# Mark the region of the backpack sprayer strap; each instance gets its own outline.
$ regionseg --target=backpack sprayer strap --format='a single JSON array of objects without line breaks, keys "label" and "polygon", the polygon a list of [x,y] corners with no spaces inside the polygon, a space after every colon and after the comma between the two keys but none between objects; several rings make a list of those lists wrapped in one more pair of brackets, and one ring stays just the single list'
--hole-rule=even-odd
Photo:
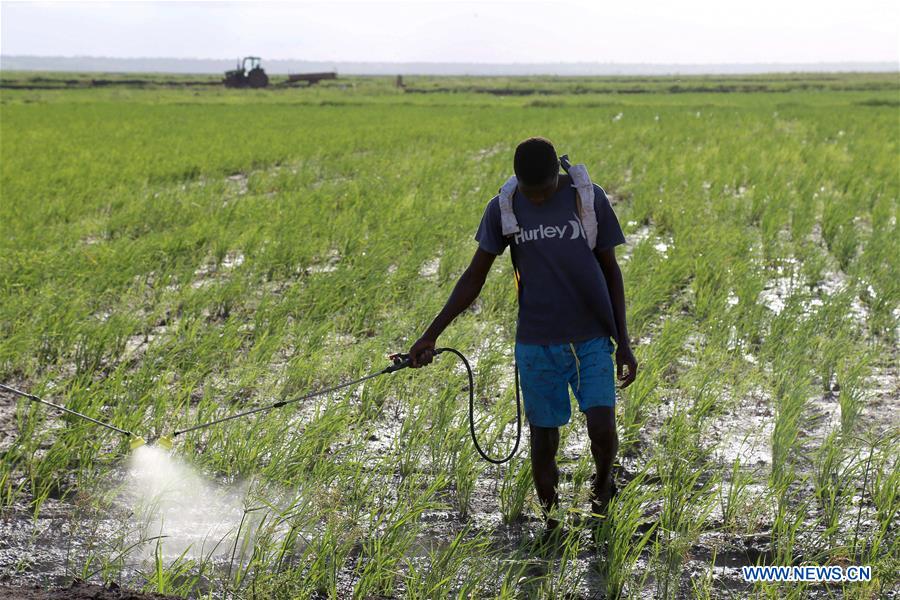
[{"label": "backpack sprayer strap", "polygon": [[[586,168],[584,164],[571,164],[567,155],[562,155],[559,160],[561,168],[572,178],[572,185],[575,189],[577,213],[582,226],[587,244],[592,251],[595,247],[598,229],[596,215],[594,208],[594,187]],[[517,177],[513,174],[499,189],[499,203],[502,234],[508,238],[522,231],[513,210],[513,198],[518,185]]]},{"label": "backpack sprayer strap", "polygon": [[513,210],[512,203],[514,194],[518,185],[516,176],[512,175],[501,187],[499,191],[499,202],[500,206],[502,234],[505,236],[510,236],[521,231]]},{"label": "backpack sprayer strap", "polygon": [[584,164],[571,165],[567,154],[560,157],[560,165],[572,179],[572,185],[576,190],[576,205],[588,245],[592,250],[596,247],[597,229],[597,221],[594,209],[594,187]]}]

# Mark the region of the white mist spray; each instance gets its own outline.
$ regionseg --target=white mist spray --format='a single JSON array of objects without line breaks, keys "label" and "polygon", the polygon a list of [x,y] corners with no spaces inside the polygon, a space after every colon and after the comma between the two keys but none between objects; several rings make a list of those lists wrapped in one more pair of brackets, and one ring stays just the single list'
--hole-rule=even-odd
[{"label": "white mist spray", "polygon": [[[230,553],[243,516],[248,485],[243,483],[228,487],[214,484],[183,460],[162,449],[144,445],[134,451],[129,460],[124,499],[142,524],[140,534],[144,540],[156,536],[167,536],[160,539],[163,555],[168,558],[180,556],[184,551],[188,557],[202,559]],[[152,556],[156,549],[156,540],[142,545],[145,556]]]}]

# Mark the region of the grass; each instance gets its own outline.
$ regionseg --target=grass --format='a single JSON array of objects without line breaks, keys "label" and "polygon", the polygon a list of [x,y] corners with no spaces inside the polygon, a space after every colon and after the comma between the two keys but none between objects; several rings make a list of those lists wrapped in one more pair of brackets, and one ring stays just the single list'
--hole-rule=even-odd
[{"label": "grass", "polygon": [[[137,536],[115,493],[128,440],[4,396],[0,424],[16,433],[0,444],[0,500],[5,514],[35,534],[22,548],[48,543],[39,525],[61,507],[88,547],[63,558],[61,571],[184,596],[285,597],[641,597],[878,597],[897,585],[898,440],[891,421],[897,398],[898,204],[897,73],[683,78],[406,78],[406,93],[385,77],[339,80],[308,89],[245,91],[156,84],[99,87],[39,82],[65,89],[27,89],[30,74],[4,74],[0,105],[0,380],[148,437],[364,375],[387,365],[388,352],[406,351],[442,306],[475,249],[473,236],[485,204],[508,174],[515,144],[528,135],[543,134],[587,168],[610,195],[629,244],[618,249],[640,376],[619,398],[620,492],[599,526],[583,518],[591,469],[582,415],[561,435],[561,510],[570,516],[559,553],[540,557],[530,551],[541,524],[526,454],[499,468],[479,462],[468,438],[466,374],[448,354],[423,370],[403,371],[276,411],[180,436],[177,451],[222,486],[252,480],[253,501],[225,555],[192,557],[166,553],[166,540]],[[439,339],[474,361],[478,437],[493,456],[510,449],[515,411],[511,369],[516,303],[511,267],[502,255],[477,301]],[[742,582],[734,564],[871,564],[877,577],[867,584],[752,585]],[[0,564],[13,581],[54,581],[24,557],[19,565]]]}]

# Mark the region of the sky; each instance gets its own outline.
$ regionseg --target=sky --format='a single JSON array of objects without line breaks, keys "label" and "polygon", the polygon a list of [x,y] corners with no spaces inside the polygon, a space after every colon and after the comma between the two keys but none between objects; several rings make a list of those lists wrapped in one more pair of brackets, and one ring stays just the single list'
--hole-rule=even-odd
[{"label": "sky", "polygon": [[893,0],[664,0],[508,1],[439,1],[393,2],[332,0],[325,2],[0,2],[0,52],[4,55],[205,58],[230,59],[237,56],[258,55],[266,58],[329,61],[512,63],[600,62],[627,63],[747,63],[875,61],[900,62],[900,4]]}]

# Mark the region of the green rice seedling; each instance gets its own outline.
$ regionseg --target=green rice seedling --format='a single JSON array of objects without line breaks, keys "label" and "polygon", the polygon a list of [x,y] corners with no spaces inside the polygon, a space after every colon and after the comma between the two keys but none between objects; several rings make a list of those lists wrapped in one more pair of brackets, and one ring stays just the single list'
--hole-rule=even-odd
[{"label": "green rice seedling", "polygon": [[852,260],[855,258],[858,244],[857,229],[853,221],[854,215],[853,207],[838,195],[828,194],[824,200],[824,207],[822,221],[822,234],[830,252],[835,256],[842,270],[848,271]]},{"label": "green rice seedling", "polygon": [[[858,553],[858,544],[860,537],[860,530],[863,508],[863,504],[861,500],[857,509],[856,520],[853,539],[851,546],[851,551],[854,555]],[[872,466],[872,461],[875,449],[875,444],[870,444],[868,455],[865,461],[863,476],[862,492],[864,495],[869,484],[870,471]]]},{"label": "green rice seedling", "polygon": [[[660,305],[668,301],[673,292],[686,283],[689,273],[688,265],[684,261],[674,262],[661,259],[654,248],[652,240],[647,238],[636,246],[632,256],[624,270],[624,279],[630,282],[629,312],[630,334],[637,336],[643,335],[645,328],[649,325],[652,316],[656,314]],[[634,264],[642,265],[642,271],[633,271],[630,266]]]},{"label": "green rice seedling", "polygon": [[788,226],[789,215],[783,203],[772,200],[765,202],[759,225],[762,241],[763,258],[767,261],[777,260],[785,254],[780,233]]},{"label": "green rice seedling", "polygon": [[848,355],[854,353],[855,345],[853,341],[856,335],[846,315],[852,311],[851,305],[855,291],[853,287],[848,287],[829,295],[822,305],[811,316],[820,326],[815,333],[816,349],[818,357],[816,368],[821,378],[823,390],[827,392],[832,391],[836,369],[839,362],[847,359]]},{"label": "green rice seedling", "polygon": [[571,597],[577,595],[586,578],[587,572],[579,563],[579,557],[587,548],[590,538],[586,537],[587,528],[581,525],[577,525],[569,528],[563,540],[563,551],[559,561],[556,577],[556,593],[558,597]]},{"label": "green rice seedling", "polygon": [[772,527],[772,534],[773,564],[782,565],[792,565],[797,551],[798,534],[803,531],[807,517],[810,499],[795,496],[791,497],[787,490],[776,490],[777,497],[776,502],[777,506]]},{"label": "green rice seedling", "polygon": [[[316,468],[331,445],[336,443],[345,433],[347,428],[353,419],[350,407],[342,402],[325,406],[303,427],[294,427],[289,434],[287,430],[289,422],[280,423],[277,429],[261,437],[269,446],[264,446],[258,443],[259,439],[247,434],[232,436],[219,440],[215,438],[210,439],[226,447],[233,447],[237,452],[243,447],[248,454],[243,457],[247,464],[255,464],[258,459],[257,454],[261,449],[281,446],[288,442],[287,455],[281,469],[295,474],[308,473]],[[229,473],[235,466],[228,468],[217,464],[216,466]]]},{"label": "green rice seedling", "polygon": [[871,485],[872,500],[875,506],[877,518],[880,526],[885,527],[894,522],[900,509],[900,451],[900,442],[896,435],[889,435],[882,442],[883,446],[877,458],[871,466],[871,473],[868,474]]},{"label": "green rice seedling", "polygon": [[855,356],[845,356],[838,362],[836,370],[836,379],[840,389],[838,398],[841,412],[841,430],[844,436],[852,435],[859,416],[862,410],[866,387],[866,383],[872,371],[868,361],[868,352]]},{"label": "green rice seedling", "polygon": [[[895,432],[890,432],[878,439],[866,440],[869,447],[864,465],[862,490],[863,498],[871,482],[871,498],[875,507],[876,523],[874,527],[862,527],[863,521],[864,502],[860,501],[856,514],[853,536],[849,546],[850,557],[859,564],[870,565],[873,570],[873,578],[869,583],[852,586],[848,592],[848,597],[869,597],[873,594],[880,595],[885,590],[896,586],[897,559],[896,552],[884,552],[883,548],[894,542],[893,528],[895,516],[900,508],[900,504],[897,500],[897,480],[900,480],[900,469],[897,464],[895,449],[897,445]],[[875,456],[876,448],[880,448],[879,457]]]},{"label": "green rice seedling", "polygon": [[658,528],[659,521],[647,522],[644,513],[646,507],[654,498],[653,491],[645,486],[647,471],[640,471],[611,501],[608,508],[608,518],[602,520],[598,527],[596,536],[598,541],[605,544],[606,554],[598,558],[597,566],[606,579],[607,595],[611,598],[621,598],[631,582],[639,559]]},{"label": "green rice seedling", "polygon": [[796,251],[800,269],[800,275],[802,280],[812,285],[823,280],[823,272],[828,268],[828,260],[826,254],[815,244],[806,240],[803,240],[799,242],[795,242]]},{"label": "green rice seedling", "polygon": [[663,504],[659,519],[659,534],[654,542],[656,549],[655,553],[660,559],[657,579],[657,596],[666,598],[675,597],[683,563],[691,546],[695,542],[714,507],[715,500],[713,480],[701,481],[702,470],[691,468],[684,462],[676,458],[680,465],[670,465],[668,469],[661,471]]},{"label": "green rice seedling", "polygon": [[357,580],[354,587],[354,597],[364,597],[373,593],[384,595],[390,594],[398,576],[398,567],[417,536],[421,526],[416,522],[423,511],[434,506],[432,499],[438,490],[446,485],[442,476],[438,476],[423,489],[416,477],[408,479],[403,485],[407,490],[401,489],[396,503],[375,512],[371,517],[369,531],[362,543],[361,553],[356,568]]},{"label": "green rice seedling", "polygon": [[761,323],[769,321],[765,306],[757,301],[765,286],[765,279],[763,270],[756,264],[740,263],[734,267],[732,275],[735,281],[734,293],[738,303],[731,309],[736,313],[734,317],[737,338],[743,341],[749,353],[755,354],[762,349],[764,336],[760,328]]},{"label": "green rice seedling", "polygon": [[728,275],[726,271],[714,268],[717,257],[710,257],[708,251],[704,256],[697,259],[701,263],[696,268],[696,274],[691,283],[691,288],[694,294],[694,315],[700,320],[706,320],[713,312],[717,312],[725,302],[728,291],[727,281]]},{"label": "green rice seedling", "polygon": [[790,583],[770,583],[754,584],[757,591],[756,597],[764,598],[768,598],[772,600],[778,600],[782,599],[789,600],[800,600],[808,597],[809,584],[802,582],[792,582]]},{"label": "green rice seedling", "polygon": [[145,590],[161,594],[182,594],[193,588],[197,580],[196,576],[191,574],[193,567],[193,560],[186,557],[188,551],[187,549],[167,566],[164,563],[161,538],[157,538],[155,547],[153,569],[148,575]]},{"label": "green rice seedling", "polygon": [[428,436],[426,437],[431,467],[440,471],[447,471],[451,469],[451,461],[454,455],[453,450],[459,450],[459,430],[454,425],[456,406],[453,401],[455,391],[454,387],[447,387],[441,394],[434,411],[430,411],[432,416]]},{"label": "green rice seedling", "polygon": [[[791,291],[781,301],[783,305],[774,316],[760,319],[760,322],[768,323],[769,329],[768,338],[770,342],[759,348],[760,359],[771,361],[773,369],[771,381],[777,397],[790,387],[796,387],[796,383],[805,383],[810,365],[813,361],[813,348],[808,342],[815,330],[815,323],[804,318],[806,310],[804,304],[805,296],[791,287]],[[792,371],[795,377],[786,375]]]},{"label": "green rice seedling", "polygon": [[398,567],[402,560],[404,552],[413,544],[417,534],[416,530],[393,527],[389,527],[384,537],[374,539],[370,538],[364,541],[358,569],[359,577],[354,588],[354,596],[359,597],[365,597],[371,594],[387,595],[393,590],[399,574]]},{"label": "green rice seedling", "polygon": [[451,470],[455,489],[456,506],[461,520],[466,520],[468,516],[470,503],[479,475],[484,472],[484,467],[478,456],[468,448],[460,448],[453,454]]},{"label": "green rice seedling", "polygon": [[338,597],[339,591],[340,576],[353,550],[359,544],[358,539],[362,532],[350,522],[336,513],[331,511],[325,518],[324,527],[316,534],[308,537],[300,561],[304,566],[302,574],[310,589],[329,597]]},{"label": "green rice seedling", "polygon": [[521,516],[533,485],[530,459],[514,458],[503,471],[503,476],[500,484],[499,495],[499,507],[504,523],[511,523],[517,520]]},{"label": "green rice seedling", "polygon": [[[862,496],[857,508],[852,540],[849,544],[849,557],[858,563],[873,566],[873,578],[868,584],[855,586],[852,591],[861,598],[876,589],[880,594],[883,590],[896,586],[897,559],[896,552],[882,552],[885,545],[893,542],[894,518],[900,508],[900,502],[897,502],[897,481],[900,475],[896,459],[896,433],[892,431],[877,438],[864,440],[869,447],[863,468]],[[874,527],[862,527],[865,493],[871,482],[871,498],[875,507],[876,523]],[[876,448],[880,448],[879,457],[875,458]]]},{"label": "green rice seedling", "polygon": [[739,516],[746,516],[746,510],[749,500],[749,491],[748,487],[754,480],[753,476],[743,470],[741,461],[739,456],[733,461],[731,472],[726,484],[724,480],[719,487],[719,499],[722,516],[722,525],[725,530],[735,532],[739,529]]},{"label": "green rice seedling", "polygon": [[863,285],[859,298],[867,308],[866,322],[873,335],[883,339],[889,344],[896,344],[896,300],[900,294],[900,287],[894,275],[898,266],[897,256],[900,252],[897,239],[896,201],[890,198],[890,194],[878,193],[873,202],[871,218],[872,232],[851,272]]},{"label": "green rice seedling", "polygon": [[409,564],[409,574],[404,578],[405,596],[411,600],[417,599],[444,598],[464,594],[466,589],[471,592],[479,586],[480,575],[472,563],[471,556],[480,555],[488,550],[489,540],[484,533],[474,533],[467,527],[463,527],[450,542],[438,550],[430,549],[426,568],[417,571]]},{"label": "green rice seedling", "polygon": [[[92,562],[99,563],[99,566],[93,570],[83,569],[80,579],[89,581],[96,576],[100,575],[105,584],[121,580],[124,567],[129,554],[140,546],[152,540],[143,539],[139,539],[131,544],[117,549],[119,553],[106,556],[101,550],[86,559],[85,564]],[[198,574],[198,578],[202,577],[202,571]]]},{"label": "green rice seedling", "polygon": [[717,550],[713,546],[709,567],[707,571],[701,575],[691,578],[691,583],[692,597],[697,600],[712,600],[713,596],[714,583],[715,573],[714,569],[716,561],[716,554]]},{"label": "green rice seedling", "polygon": [[538,597],[545,598],[566,598],[577,597],[579,588],[585,577],[584,569],[578,565],[578,556],[582,549],[582,527],[573,527],[566,530],[559,541],[558,557],[547,561],[543,576],[534,581],[529,591]]},{"label": "green rice seedling", "polygon": [[65,561],[67,570],[82,580],[89,581],[100,573],[103,581],[108,582],[119,580],[128,561],[127,555],[149,541],[134,535],[133,527],[128,520],[118,521],[114,527],[108,513],[115,508],[113,493],[110,498],[96,498],[80,493],[75,499],[74,509],[68,517],[67,529],[69,533]]},{"label": "green rice seedling", "polygon": [[423,435],[426,429],[427,411],[423,410],[415,410],[406,417],[401,425],[399,434],[396,439],[399,474],[404,478],[415,472],[420,466],[422,457],[427,450],[426,445],[427,437]]},{"label": "green rice seedling", "polygon": [[[515,443],[516,429],[516,407],[514,398],[510,390],[505,394],[506,398],[493,403],[488,412],[484,412],[479,415],[479,410],[476,406],[475,428],[479,443],[483,450],[490,456],[498,457],[508,455]],[[475,451],[467,440],[468,451]],[[467,431],[463,438],[471,436]],[[464,426],[467,430],[469,425],[466,421]],[[459,410],[465,411],[466,407]],[[523,423],[523,429],[527,428]],[[482,426],[483,422],[487,426]]]},{"label": "green rice seedling", "polygon": [[840,518],[845,514],[850,488],[860,464],[851,457],[848,458],[844,440],[838,432],[832,432],[825,438],[813,457],[812,464],[812,481],[819,507],[822,512],[822,520],[825,530],[823,535],[827,538],[835,537],[840,528]]},{"label": "green rice seedling", "polygon": [[691,368],[680,380],[680,386],[684,388],[690,399],[689,415],[693,422],[692,426],[698,436],[702,435],[711,420],[726,411],[727,407],[723,400],[726,396],[726,390],[723,380],[723,373],[727,366],[727,359],[713,346],[707,346],[698,352],[697,366]]},{"label": "green rice seedling", "polygon": [[[308,502],[308,498],[316,493],[317,488],[324,485],[329,491],[329,498],[335,502],[353,507],[364,507],[377,495],[377,491],[382,485],[381,478],[387,474],[393,475],[396,469],[390,456],[385,457],[389,464],[373,461],[364,446],[360,446],[359,452],[340,464],[323,464],[309,483],[305,493],[298,497],[299,502]],[[316,515],[314,510],[310,513]]]},{"label": "green rice seedling", "polygon": [[495,597],[503,600],[520,598],[523,594],[528,594],[535,586],[539,586],[543,576],[539,574],[535,575],[533,561],[518,559],[509,559],[497,557],[496,562],[495,579],[497,583],[494,587],[496,590]]},{"label": "green rice seedling", "polygon": [[[888,597],[889,591],[896,588],[898,581],[897,571],[898,559],[895,549],[895,535],[891,531],[891,525],[881,523],[867,535],[865,541],[855,539],[853,551],[854,560],[860,564],[872,566],[872,578],[870,582],[857,582],[844,584],[842,588],[847,597],[870,598],[874,597],[879,598]],[[862,547],[855,547],[858,540],[862,543]]]},{"label": "green rice seedling", "polygon": [[[250,598],[309,598],[316,597],[320,594],[305,576],[301,567],[290,567],[269,575],[265,580],[258,583],[244,595]],[[206,596],[211,599],[215,597],[211,589]]]},{"label": "green rice seedling", "polygon": [[4,460],[0,466],[0,507],[5,507],[11,505],[17,495],[12,483],[10,475],[12,470],[12,464],[8,464],[4,454]]},{"label": "green rice seedling", "polygon": [[[572,470],[571,477],[572,507],[578,506],[587,501],[591,492],[590,487],[586,485],[589,481],[596,468],[592,455],[588,452],[584,452],[580,457]],[[621,466],[614,462],[613,467],[615,474],[615,469]]]},{"label": "green rice seedling", "polygon": [[802,246],[812,231],[816,223],[816,207],[814,203],[792,201],[790,204],[790,224],[791,238],[795,246]]},{"label": "green rice seedling", "polygon": [[[272,538],[272,528],[266,526],[276,521],[264,506],[246,507],[236,533],[228,569],[229,589],[238,590],[246,586],[245,582],[249,577],[253,577],[252,584],[256,583],[256,575],[267,567],[266,549]],[[237,559],[237,567],[235,568],[235,559]]]},{"label": "green rice seedling", "polygon": [[772,460],[771,485],[774,489],[783,490],[793,478],[792,453],[798,441],[804,407],[807,399],[805,389],[801,387],[791,387],[783,391],[784,395],[776,398],[775,410],[775,423],[772,436]]},{"label": "green rice seedling", "polygon": [[306,522],[293,518],[285,518],[286,522],[290,523],[287,533],[277,541],[277,552],[275,562],[275,572],[279,573],[287,568],[295,557],[300,543],[302,527],[308,526],[308,521]]},{"label": "green rice seedling", "polygon": [[642,370],[642,377],[637,379],[623,394],[627,399],[617,410],[617,421],[621,432],[620,439],[620,453],[626,457],[635,451],[639,432],[645,423],[647,411],[660,401],[659,388],[664,382],[675,360],[680,354],[690,327],[686,321],[673,318],[665,321],[655,342],[645,349],[639,346],[636,351]]}]

